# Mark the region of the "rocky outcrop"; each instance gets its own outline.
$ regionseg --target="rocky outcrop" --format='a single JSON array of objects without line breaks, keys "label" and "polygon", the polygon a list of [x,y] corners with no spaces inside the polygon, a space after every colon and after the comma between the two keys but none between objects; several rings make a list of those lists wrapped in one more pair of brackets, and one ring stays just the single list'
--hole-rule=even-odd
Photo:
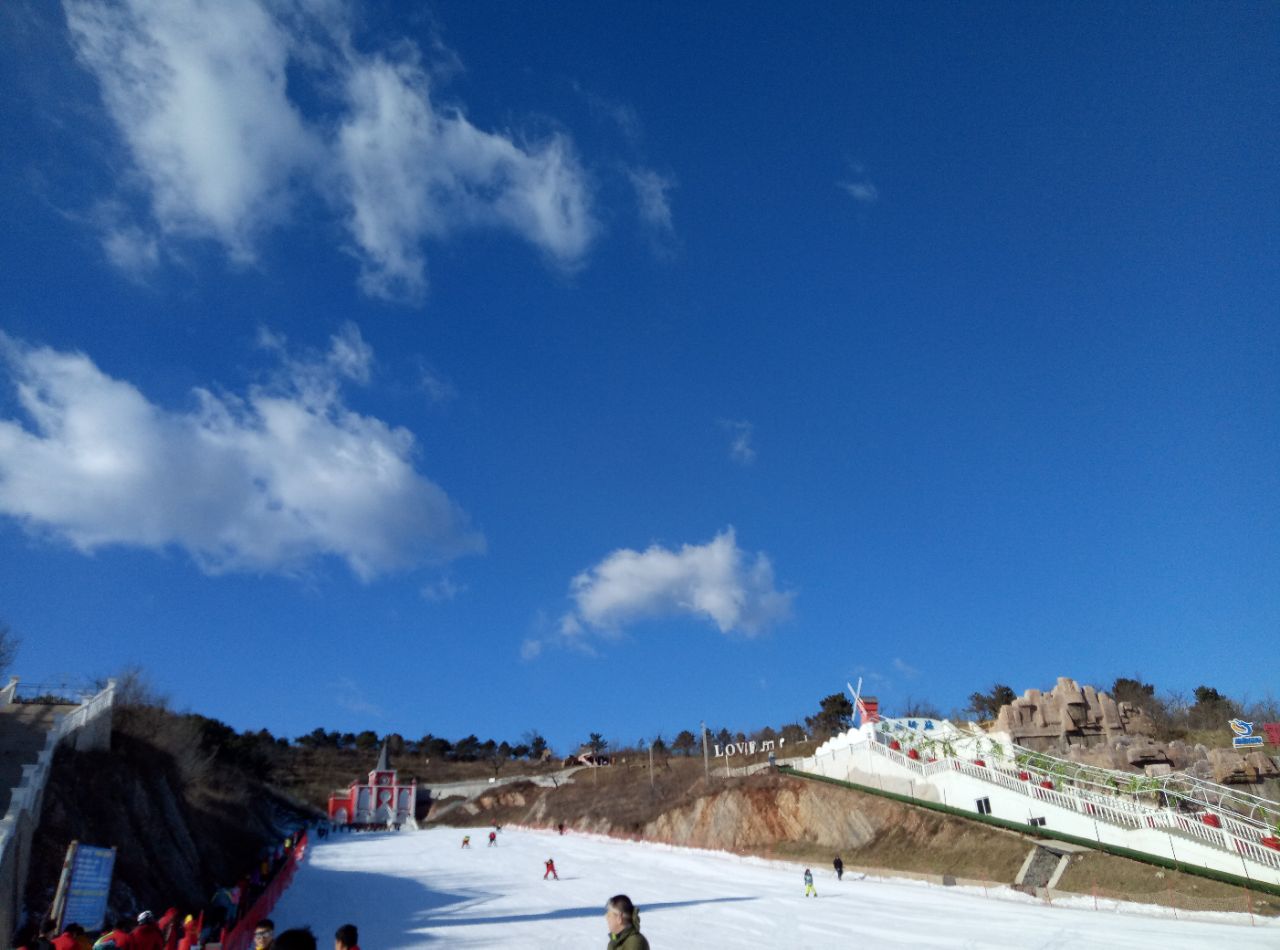
[{"label": "rocky outcrop", "polygon": [[1180,770],[1219,784],[1255,786],[1280,779],[1280,769],[1272,757],[1261,751],[1242,752],[1174,741],[1165,744],[1154,740],[1154,724],[1147,714],[1126,702],[1117,703],[1106,693],[1063,676],[1048,693],[1033,689],[1000,709],[994,730],[1007,732],[1017,745],[1065,757],[1079,763],[1111,769],[1141,771],[1154,775]]},{"label": "rocky outcrop", "polygon": [[1147,714],[1126,702],[1118,703],[1107,694],[1089,686],[1082,687],[1070,678],[1060,676],[1055,687],[1046,693],[1036,689],[1027,690],[1022,697],[1000,709],[994,730],[1008,733],[1015,743],[1039,751],[1099,745],[1124,737],[1141,736],[1150,737],[1155,734],[1155,725]]}]

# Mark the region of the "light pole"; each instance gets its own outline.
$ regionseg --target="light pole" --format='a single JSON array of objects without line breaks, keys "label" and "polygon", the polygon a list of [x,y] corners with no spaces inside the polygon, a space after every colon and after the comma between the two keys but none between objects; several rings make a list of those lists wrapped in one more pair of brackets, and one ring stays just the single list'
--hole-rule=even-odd
[{"label": "light pole", "polygon": [[704,772],[709,785],[709,753],[707,732],[707,728],[705,721],[701,722],[702,743],[704,755]]}]

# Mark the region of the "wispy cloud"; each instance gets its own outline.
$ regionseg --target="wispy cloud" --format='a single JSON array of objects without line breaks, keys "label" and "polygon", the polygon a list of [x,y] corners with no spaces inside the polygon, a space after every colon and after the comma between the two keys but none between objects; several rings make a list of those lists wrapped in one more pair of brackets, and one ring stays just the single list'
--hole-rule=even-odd
[{"label": "wispy cloud", "polygon": [[458,397],[458,390],[452,382],[440,373],[424,363],[420,363],[418,368],[419,384],[431,403],[438,406],[446,405]]},{"label": "wispy cloud", "polygon": [[733,461],[743,465],[750,465],[755,461],[757,454],[754,444],[754,427],[751,422],[744,420],[721,420],[721,426],[730,433],[729,456]]},{"label": "wispy cloud", "polygon": [[[373,297],[420,302],[427,287],[424,243],[478,227],[511,231],[540,249],[559,267],[577,267],[597,232],[588,179],[567,136],[556,133],[536,141],[480,130],[458,106],[439,107],[431,84],[443,74],[423,67],[421,50],[404,40],[390,52],[365,53],[353,48],[345,4],[272,4],[256,0],[123,0],[64,0],[71,39],[80,62],[97,78],[105,105],[145,186],[150,220],[103,227],[104,250],[115,264],[134,273],[159,258],[157,240],[214,239],[237,264],[255,264],[262,234],[287,222],[300,196],[315,192],[344,215],[364,290]],[[307,76],[315,80],[304,88],[326,116],[324,122],[305,117],[294,88]]]},{"label": "wispy cloud", "polygon": [[560,619],[560,634],[571,641],[591,632],[613,635],[637,621],[682,614],[710,621],[723,633],[737,632],[754,637],[787,618],[794,593],[776,589],[772,565],[765,554],[749,555],[737,546],[734,529],[728,528],[704,545],[682,545],[677,551],[654,545],[643,551],[619,549],[571,581],[570,595],[576,607]]},{"label": "wispy cloud", "polygon": [[913,679],[919,676],[920,671],[900,658],[895,657],[892,662],[893,669],[901,675],[909,679]]},{"label": "wispy cloud", "polygon": [[640,219],[647,226],[664,235],[672,234],[674,228],[669,193],[674,187],[673,179],[661,175],[652,169],[641,168],[629,170],[628,176],[636,195]]},{"label": "wispy cloud", "polygon": [[0,334],[0,365],[7,369],[28,422],[0,418],[0,513],[16,519],[34,533],[60,539],[87,553],[112,545],[184,550],[209,574],[233,571],[298,573],[319,556],[339,557],[361,578],[482,552],[485,541],[443,489],[414,469],[415,441],[409,431],[348,409],[342,397],[342,382],[367,380],[374,356],[354,325],[347,324],[323,353],[289,356],[282,338],[263,332],[259,342],[281,355],[278,371],[271,383],[251,386],[243,396],[195,389],[190,409],[171,409],[155,404],[131,383],[107,375],[84,354],[31,346]]},{"label": "wispy cloud", "polygon": [[837,182],[837,186],[856,201],[863,204],[874,204],[879,198],[879,191],[875,184],[866,176],[864,166],[853,164],[851,168],[852,175],[849,179]]},{"label": "wispy cloud", "polygon": [[445,575],[424,585],[421,589],[421,594],[425,600],[438,603],[451,601],[467,590],[466,586],[455,581],[449,575]]},{"label": "wispy cloud", "polygon": [[382,707],[368,700],[363,688],[352,679],[344,677],[330,685],[329,695],[335,697],[337,705],[344,710],[360,716],[370,716],[378,718],[385,718],[386,712]]}]

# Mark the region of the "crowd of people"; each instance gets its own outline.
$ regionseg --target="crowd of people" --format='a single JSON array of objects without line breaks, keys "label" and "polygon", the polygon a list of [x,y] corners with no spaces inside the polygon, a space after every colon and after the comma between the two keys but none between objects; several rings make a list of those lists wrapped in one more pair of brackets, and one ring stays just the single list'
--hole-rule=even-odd
[{"label": "crowd of people", "polygon": [[[47,922],[33,938],[25,938],[16,945],[21,950],[190,950],[198,945],[199,929],[194,918],[189,915],[180,923],[177,919],[177,910],[171,909],[158,920],[151,911],[143,911],[134,918],[123,916],[114,919],[99,934],[90,934],[80,924],[71,923],[59,934],[53,922]],[[276,935],[274,922],[267,917],[255,922],[253,932],[253,950],[318,950],[317,938],[309,927],[292,928]],[[334,950],[359,950],[357,925],[348,923],[339,927],[334,936]]]},{"label": "crowd of people", "polygon": [[227,933],[247,914],[252,913],[260,898],[305,838],[306,831],[298,828],[274,845],[264,846],[250,868],[234,884],[217,888],[205,906],[185,914],[173,906],[158,917],[150,910],[143,910],[135,915],[106,913],[100,931],[90,933],[78,922],[70,922],[59,933],[58,922],[51,918],[30,922],[17,931],[13,945],[16,950],[198,950],[208,943],[222,943]]}]

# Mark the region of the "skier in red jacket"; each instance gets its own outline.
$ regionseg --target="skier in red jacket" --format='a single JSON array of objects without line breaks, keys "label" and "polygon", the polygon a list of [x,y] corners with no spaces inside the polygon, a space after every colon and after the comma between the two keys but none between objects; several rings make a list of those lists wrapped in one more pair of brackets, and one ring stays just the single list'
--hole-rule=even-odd
[{"label": "skier in red jacket", "polygon": [[558,876],[553,859],[548,858],[545,865],[544,881],[549,876],[558,881]]}]

